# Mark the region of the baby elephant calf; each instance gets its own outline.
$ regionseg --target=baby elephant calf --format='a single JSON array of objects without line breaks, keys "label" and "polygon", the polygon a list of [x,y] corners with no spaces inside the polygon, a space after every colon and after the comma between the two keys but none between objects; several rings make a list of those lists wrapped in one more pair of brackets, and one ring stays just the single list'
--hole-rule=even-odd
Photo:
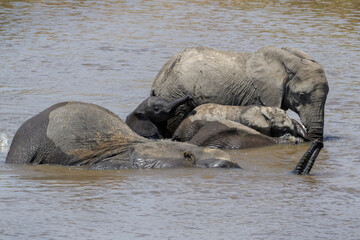
[{"label": "baby elephant calf", "polygon": [[177,99],[173,101],[168,101],[160,97],[156,97],[152,96],[143,101],[134,111],[127,116],[126,120],[126,124],[134,131],[141,136],[152,139],[170,138],[171,136],[170,132],[166,129],[167,120],[175,116],[175,112],[177,108],[181,105],[187,103],[193,99],[188,95],[187,96]]}]

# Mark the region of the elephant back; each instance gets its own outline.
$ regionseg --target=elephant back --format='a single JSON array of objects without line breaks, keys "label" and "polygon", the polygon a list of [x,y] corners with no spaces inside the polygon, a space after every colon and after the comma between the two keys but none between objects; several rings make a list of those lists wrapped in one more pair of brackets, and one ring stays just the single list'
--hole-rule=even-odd
[{"label": "elephant back", "polygon": [[250,57],[251,53],[241,53],[219,50],[207,47],[197,47],[193,48],[188,48],[172,57],[162,68],[156,77],[153,83],[151,93],[152,96],[159,96],[170,101],[184,96],[190,93],[193,99],[190,103],[185,104],[179,107],[176,112],[176,116],[168,121],[168,130],[173,133],[182,120],[196,107],[202,104],[209,103],[214,103],[226,105],[242,105],[255,104],[256,102],[252,96],[255,92],[249,78],[245,76],[246,60]]},{"label": "elephant back", "polygon": [[[94,104],[75,102],[65,102],[51,107],[25,122],[19,129],[14,138],[7,160],[8,163],[30,163],[45,164],[80,165],[88,164],[89,163],[124,150],[131,144],[135,142],[144,142],[146,140],[134,133],[120,118],[110,111],[104,108]],[[31,129],[37,129],[35,136]]]}]

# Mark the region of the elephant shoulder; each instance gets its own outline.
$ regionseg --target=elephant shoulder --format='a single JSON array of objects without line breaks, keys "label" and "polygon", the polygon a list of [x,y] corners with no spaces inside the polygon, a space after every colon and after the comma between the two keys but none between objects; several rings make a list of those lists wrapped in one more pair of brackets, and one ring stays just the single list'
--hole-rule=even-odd
[{"label": "elephant shoulder", "polygon": [[253,85],[257,90],[257,96],[259,103],[263,105],[270,106],[280,107],[282,102],[284,91],[284,86],[287,79],[288,74],[282,62],[277,59],[274,55],[268,54],[269,49],[273,49],[273,47],[263,47],[254,53],[249,59],[246,64],[246,76],[249,78]]}]

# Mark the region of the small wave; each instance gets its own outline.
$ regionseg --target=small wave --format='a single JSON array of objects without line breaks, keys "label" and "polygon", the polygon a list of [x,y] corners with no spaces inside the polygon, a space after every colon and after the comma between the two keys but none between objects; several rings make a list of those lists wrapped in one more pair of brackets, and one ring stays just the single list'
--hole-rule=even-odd
[{"label": "small wave", "polygon": [[323,139],[323,141],[337,141],[342,140],[342,138],[338,136],[332,135],[326,135],[328,136],[325,135]]},{"label": "small wave", "polygon": [[1,133],[0,136],[0,146],[3,147],[8,146],[8,139],[6,134],[5,133]]},{"label": "small wave", "polygon": [[6,134],[5,133],[1,133],[0,136],[0,152],[6,152],[8,149],[8,138]]},{"label": "small wave", "polygon": [[284,135],[279,137],[280,139],[285,141],[286,142],[290,142],[295,144],[299,143],[304,142],[304,139],[297,137],[295,137],[288,133],[284,134]]}]

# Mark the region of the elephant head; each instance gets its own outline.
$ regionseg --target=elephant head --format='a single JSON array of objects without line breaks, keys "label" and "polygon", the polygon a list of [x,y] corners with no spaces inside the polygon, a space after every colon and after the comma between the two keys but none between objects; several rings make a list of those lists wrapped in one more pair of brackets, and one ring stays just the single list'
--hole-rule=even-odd
[{"label": "elephant head", "polygon": [[263,105],[280,107],[285,110],[290,109],[299,115],[301,121],[307,129],[309,139],[323,139],[324,117],[324,109],[327,96],[329,89],[324,70],[321,65],[316,62],[307,54],[299,50],[291,48],[285,48],[265,47],[258,50],[249,60],[247,64],[247,75],[252,78],[255,86],[259,90],[258,95],[259,100]]},{"label": "elephant head", "polygon": [[186,96],[172,101],[168,101],[160,97],[156,97],[152,96],[143,101],[132,113],[127,116],[126,120],[126,124],[134,131],[140,135],[145,137],[152,138],[161,138],[170,137],[166,129],[166,121],[175,115],[175,110],[182,104],[186,103],[192,99],[188,94]]},{"label": "elephant head", "polygon": [[132,168],[164,168],[187,167],[212,168],[241,168],[236,162],[232,161],[230,155],[226,152],[216,149],[204,148],[196,146],[192,144],[175,142],[165,140],[161,141],[154,141],[136,145],[130,155]]},{"label": "elephant head", "polygon": [[175,112],[176,109],[181,105],[191,100],[191,97],[188,95],[170,102],[160,97],[150,97],[141,103],[138,108],[134,111],[136,115],[141,116],[148,118],[151,122],[156,123],[161,123],[165,122],[170,118],[174,116]]}]

